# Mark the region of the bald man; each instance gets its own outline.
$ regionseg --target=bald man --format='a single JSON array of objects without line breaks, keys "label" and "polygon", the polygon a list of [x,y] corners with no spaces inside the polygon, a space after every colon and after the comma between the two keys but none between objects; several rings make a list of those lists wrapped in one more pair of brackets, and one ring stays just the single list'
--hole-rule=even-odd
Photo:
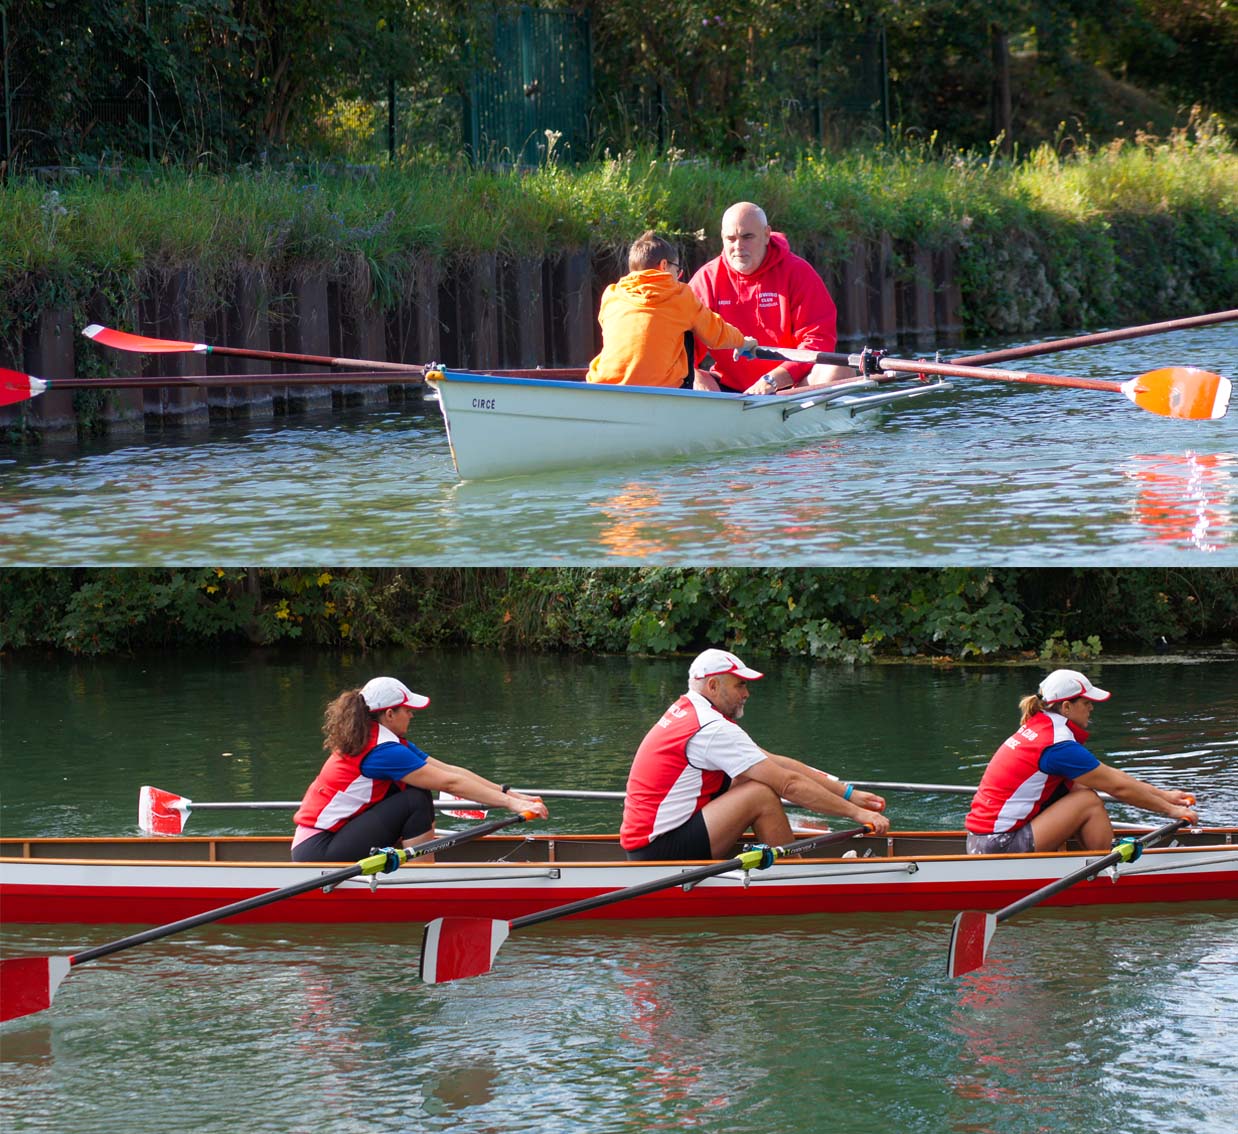
[{"label": "bald man", "polygon": [[[725,211],[721,224],[722,254],[702,267],[691,279],[689,286],[705,306],[763,345],[832,352],[836,345],[836,307],[823,281],[809,262],[791,252],[785,235],[772,229],[762,208],[750,202],[738,202]],[[850,368],[733,358],[730,351],[715,352],[713,371],[696,370],[695,388],[757,394],[775,393],[810,380],[814,384],[855,377]],[[699,343],[695,354],[698,367],[707,350]]]}]

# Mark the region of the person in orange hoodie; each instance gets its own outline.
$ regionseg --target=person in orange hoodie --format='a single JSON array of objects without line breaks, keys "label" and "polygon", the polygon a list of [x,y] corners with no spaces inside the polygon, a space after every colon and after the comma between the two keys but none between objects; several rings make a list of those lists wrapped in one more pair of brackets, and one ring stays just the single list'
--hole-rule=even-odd
[{"label": "person in orange hoodie", "polygon": [[601,353],[591,361],[587,375],[588,382],[680,388],[693,375],[685,343],[685,332],[691,331],[703,343],[714,349],[754,347],[756,342],[704,306],[680,279],[682,272],[672,245],[651,229],[642,234],[629,248],[629,273],[604,290],[598,317],[604,339]]}]

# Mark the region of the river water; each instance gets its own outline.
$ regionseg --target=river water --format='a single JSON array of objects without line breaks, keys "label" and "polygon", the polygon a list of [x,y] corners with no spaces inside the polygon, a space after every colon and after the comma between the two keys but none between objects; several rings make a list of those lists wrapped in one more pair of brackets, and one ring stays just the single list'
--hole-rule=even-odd
[{"label": "river water", "polygon": [[[52,565],[205,562],[471,565],[775,562],[790,564],[1087,564],[1238,564],[1238,409],[1216,423],[1172,421],[1145,413],[1117,394],[958,380],[953,392],[893,412],[878,428],[802,445],[696,459],[465,484],[457,481],[439,412],[432,402],[251,425],[224,424],[124,440],[0,452],[0,565]],[[1238,379],[1238,325],[1228,323],[1025,361],[1023,369],[1119,381],[1164,365],[1194,365]],[[1009,343],[972,343],[955,356]]]},{"label": "river water", "polygon": [[[204,1133],[351,1134],[695,1130],[723,1134],[1103,1131],[1233,1129],[1238,1122],[1238,908],[1232,902],[1203,908],[1027,912],[998,929],[986,967],[957,982],[944,977],[948,915],[895,915],[685,923],[557,922],[513,934],[488,977],[428,988],[416,980],[420,927],[206,927],[105,958],[71,973],[50,1012],[0,1026],[0,1104],[5,1132],[149,1134],[182,1128]],[[412,734],[429,752],[531,788],[620,789],[634,745],[683,684],[686,660],[391,652],[357,660],[316,654],[168,655],[99,661],[4,660],[0,825],[5,835],[132,835],[139,786],[147,782],[202,801],[293,800],[317,768],[321,704],[376,672],[396,672],[433,699]],[[973,784],[1042,672],[1032,667],[828,666],[799,661],[772,665],[750,700],[744,724],[765,747],[797,755],[852,779]],[[1089,675],[1115,695],[1093,718],[1093,745],[1102,758],[1152,782],[1196,790],[1208,823],[1238,824],[1238,660],[1161,659],[1091,665]],[[122,936],[116,926],[4,926],[0,938],[5,953],[70,952]],[[889,811],[901,828],[958,827],[967,797],[889,792]],[[289,812],[195,811],[189,833],[286,832]],[[616,803],[553,801],[548,830],[613,830]]]}]

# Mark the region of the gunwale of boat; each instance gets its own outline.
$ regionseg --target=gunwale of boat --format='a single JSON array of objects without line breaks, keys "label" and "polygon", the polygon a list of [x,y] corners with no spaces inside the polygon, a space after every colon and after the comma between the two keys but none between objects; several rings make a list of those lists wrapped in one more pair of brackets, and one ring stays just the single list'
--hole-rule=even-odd
[{"label": "gunwale of boat", "polygon": [[[58,863],[68,865],[119,864],[161,866],[208,865],[283,867],[294,870],[349,863],[303,863],[289,860],[289,836],[183,835],[179,836],[49,836],[0,838],[0,864]],[[433,863],[409,862],[400,869],[432,869],[436,866],[484,865],[489,868],[519,868],[542,863],[560,866],[664,866],[668,868],[701,864],[710,860],[628,860],[612,834],[549,834],[515,835],[496,834],[437,853]],[[967,856],[962,831],[896,831],[886,835],[860,836],[844,845],[860,859],[889,861],[978,859],[985,860],[1052,860],[1090,854],[1077,847],[1060,851]],[[1179,853],[1183,850],[1218,850],[1235,846],[1238,828],[1200,828],[1180,833],[1170,845],[1148,848],[1144,855]],[[832,855],[807,855],[779,864],[784,867],[811,862],[849,862],[855,859]]]}]

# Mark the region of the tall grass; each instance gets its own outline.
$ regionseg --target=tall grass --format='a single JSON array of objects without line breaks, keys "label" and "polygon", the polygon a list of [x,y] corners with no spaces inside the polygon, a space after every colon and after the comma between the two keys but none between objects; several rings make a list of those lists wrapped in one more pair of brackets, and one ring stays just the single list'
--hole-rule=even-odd
[{"label": "tall grass", "polygon": [[[960,248],[967,315],[973,330],[1014,330],[1046,317],[1061,322],[1117,318],[1141,300],[1119,278],[1133,257],[1157,260],[1178,282],[1158,293],[1170,307],[1231,303],[1238,290],[1238,152],[1218,128],[1199,123],[1172,136],[1062,155],[1046,145],[1015,164],[985,153],[941,151],[931,140],[839,154],[818,153],[761,168],[722,165],[676,153],[635,152],[568,168],[551,157],[538,169],[475,170],[463,164],[382,168],[356,177],[324,169],[240,169],[224,177],[169,171],[131,179],[82,179],[51,188],[31,180],[10,183],[0,195],[0,350],[13,357],[21,334],[48,304],[131,303],[165,273],[191,270],[197,288],[210,293],[240,271],[269,280],[324,273],[351,282],[383,306],[389,305],[420,257],[451,261],[487,254],[540,257],[575,248],[622,250],[643,228],[655,227],[713,254],[721,212],[734,200],[756,200],[794,243],[830,256],[855,239],[882,233],[923,246]],[[1033,259],[1053,294],[1023,295]],[[1185,284],[1189,260],[1203,265]]]}]

